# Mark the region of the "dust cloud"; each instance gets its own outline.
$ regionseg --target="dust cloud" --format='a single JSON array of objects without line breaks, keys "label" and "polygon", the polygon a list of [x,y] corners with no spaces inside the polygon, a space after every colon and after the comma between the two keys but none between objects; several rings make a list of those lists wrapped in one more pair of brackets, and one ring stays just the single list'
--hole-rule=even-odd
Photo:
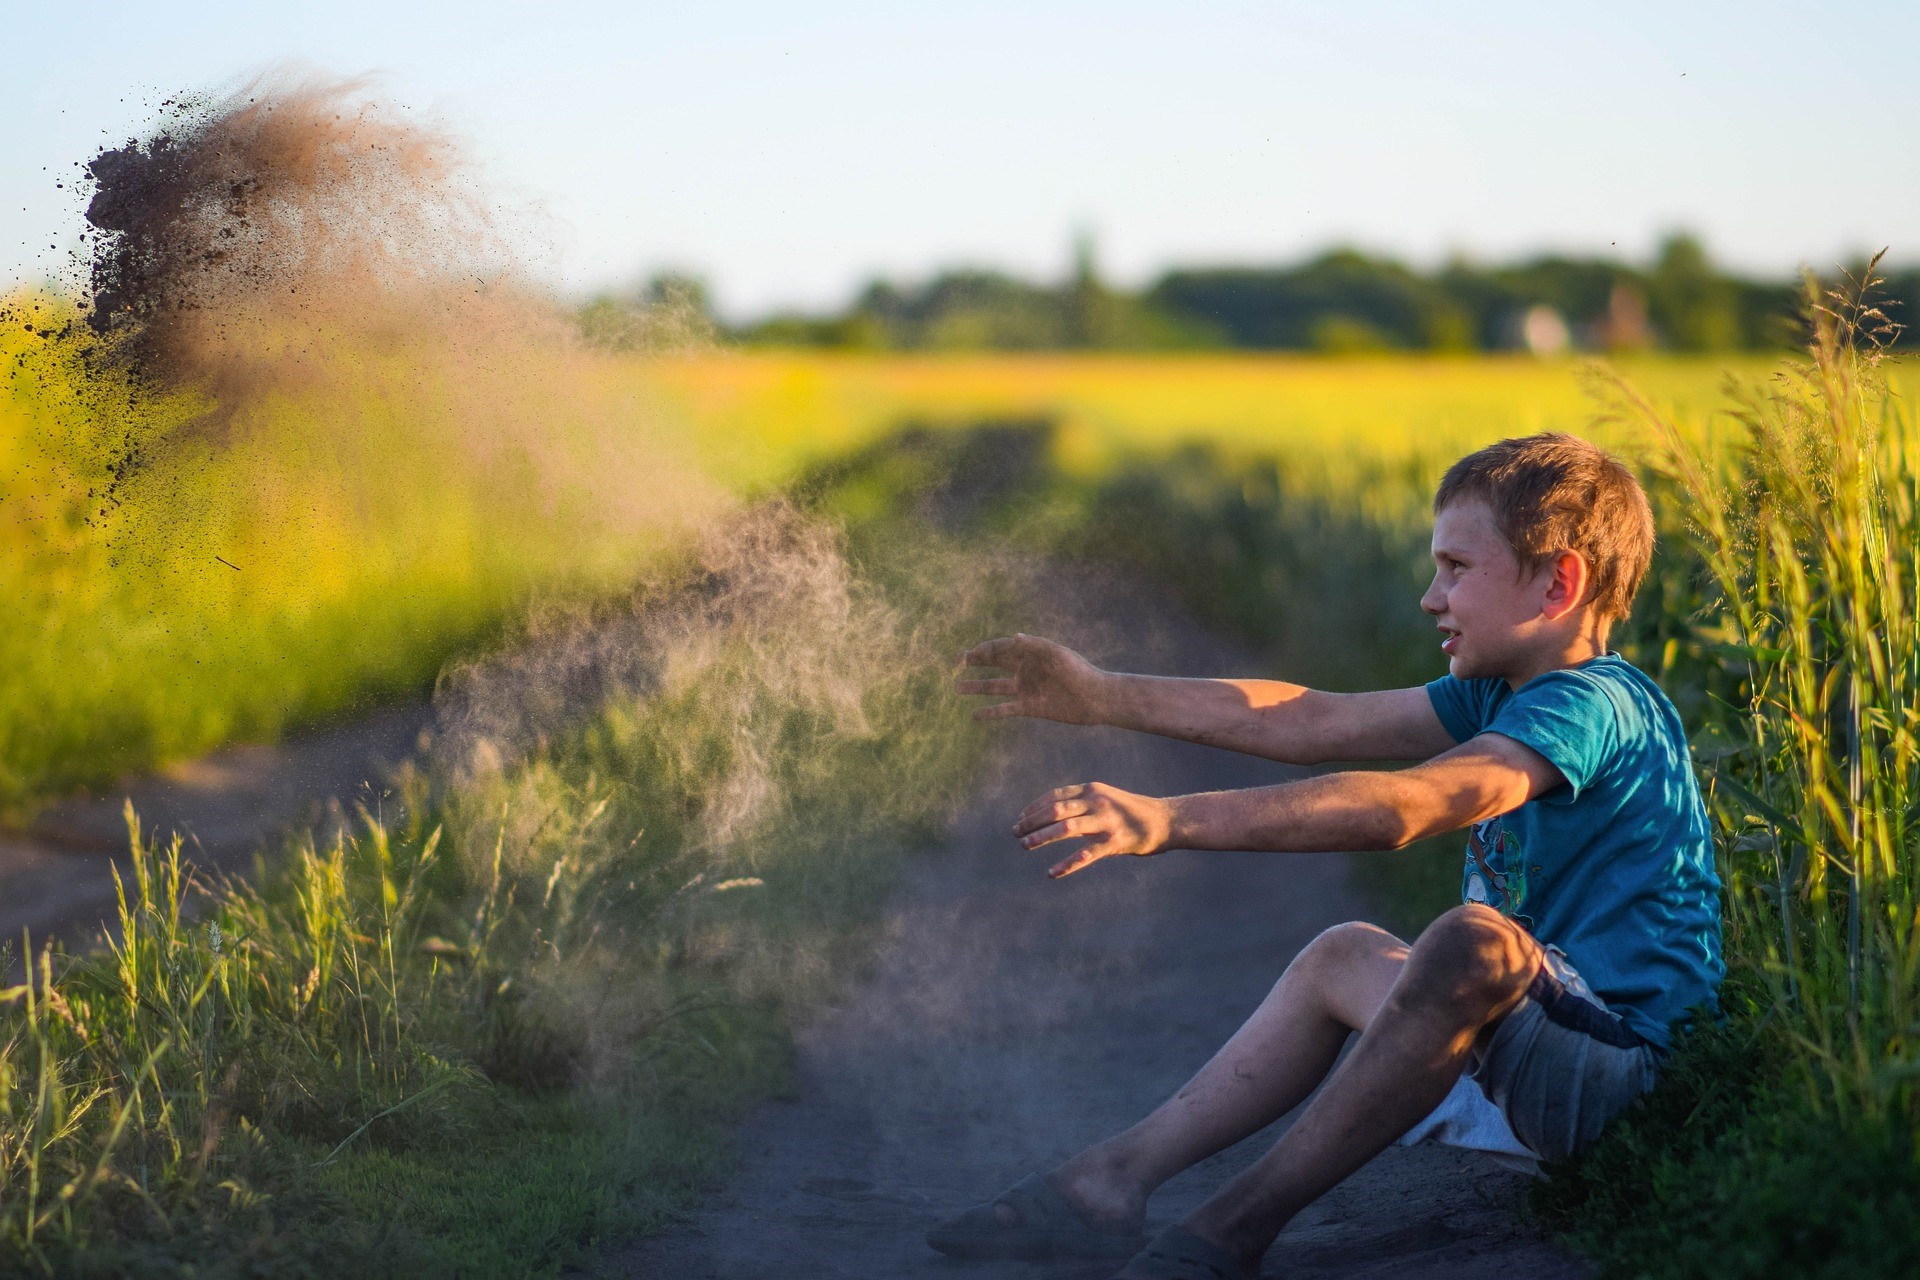
[{"label": "dust cloud", "polygon": [[218,449],[294,418],[313,446],[375,471],[362,436],[402,437],[423,473],[480,478],[495,499],[591,513],[595,530],[632,534],[706,518],[724,499],[692,466],[659,409],[612,388],[569,312],[542,290],[525,265],[546,230],[536,212],[509,204],[471,166],[454,136],[379,99],[371,81],[279,70],[225,97],[171,101],[147,135],[101,151],[85,167],[93,186],[76,285],[82,322],[62,331],[95,370],[124,370],[145,393],[189,398],[197,407],[189,416],[111,413],[110,507],[130,498],[138,477],[201,445]]},{"label": "dust cloud", "polygon": [[834,743],[886,738],[896,751],[933,730],[913,730],[904,716],[908,686],[942,670],[947,657],[936,636],[886,599],[852,567],[834,525],[777,499],[721,516],[692,540],[682,564],[641,585],[627,600],[585,611],[535,611],[509,649],[450,667],[436,697],[435,769],[459,790],[470,790],[566,740],[586,719],[614,710],[643,719],[654,706],[669,705],[678,732],[658,743],[653,765],[664,777],[681,780],[697,805],[688,835],[693,847],[724,850],[765,829],[813,761],[821,761]]},{"label": "dust cloud", "polygon": [[[683,351],[713,338],[687,319],[687,301],[669,289],[615,337],[582,338],[575,318],[539,289],[525,266],[529,216],[506,209],[449,135],[380,100],[371,81],[279,70],[223,97],[172,101],[146,135],[100,151],[90,162],[81,320],[67,336],[154,394],[188,395],[199,408],[184,420],[126,421],[108,503],[165,509],[221,455],[244,456],[262,434],[310,436],[361,502],[407,485],[467,485],[507,521],[578,526],[583,556],[598,544],[648,542],[657,549],[636,571],[642,584],[614,604],[534,603],[503,651],[451,667],[441,679],[434,769],[456,793],[528,764],[608,709],[671,701],[688,732],[659,746],[650,768],[698,783],[697,844],[730,847],[765,824],[818,751],[803,740],[869,739],[902,723],[879,709],[911,680],[945,667],[923,623],[890,604],[850,566],[832,523],[780,502],[749,510],[689,463],[669,421],[608,390],[608,346],[628,352]],[[229,484],[258,484],[259,474],[240,472]]]},{"label": "dust cloud", "polygon": [[454,297],[512,269],[491,208],[448,136],[404,119],[367,96],[367,82],[284,76],[261,79],[226,99],[168,105],[162,123],[145,138],[101,151],[86,167],[95,189],[88,207],[87,323],[97,335],[124,337],[122,352],[152,378],[182,382],[218,371],[220,353],[259,321],[333,323],[340,313],[399,293],[444,292]]},{"label": "dust cloud", "polygon": [[[532,1040],[573,1045],[552,1070],[591,1077],[618,1072],[632,1031],[664,1016],[645,991],[609,998],[603,976],[623,971],[632,938],[696,896],[713,909],[674,934],[687,957],[727,960],[743,991],[820,992],[845,965],[814,922],[831,918],[866,857],[894,857],[912,832],[944,827],[993,765],[944,690],[954,654],[1007,614],[994,594],[1023,598],[1019,624],[1060,634],[1081,604],[1061,582],[1038,584],[1035,565],[926,537],[888,547],[887,559],[910,591],[883,590],[854,564],[834,523],[783,501],[744,507],[685,463],[665,425],[604,392],[604,348],[673,351],[704,340],[668,297],[595,348],[518,265],[514,231],[449,137],[379,103],[365,82],[279,74],[222,99],[176,105],[150,134],[95,156],[81,323],[64,338],[156,394],[188,396],[198,408],[184,419],[125,419],[117,430],[111,504],[170,508],[193,467],[246,453],[260,438],[312,437],[355,503],[423,484],[469,486],[476,500],[511,521],[577,525],[579,545],[649,538],[662,549],[619,599],[536,603],[493,652],[450,664],[440,678],[427,772],[474,884],[505,871],[535,923],[523,1005]],[[949,956],[915,984],[923,1019],[937,1028],[968,1000],[969,970]],[[873,941],[909,926],[898,911],[878,914]],[[227,483],[257,484],[243,467]]]}]

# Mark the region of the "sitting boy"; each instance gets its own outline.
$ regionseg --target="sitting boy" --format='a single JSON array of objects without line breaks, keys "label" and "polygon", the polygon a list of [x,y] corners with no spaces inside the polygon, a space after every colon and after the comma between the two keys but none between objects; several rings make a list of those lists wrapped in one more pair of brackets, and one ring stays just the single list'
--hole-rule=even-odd
[{"label": "sitting boy", "polygon": [[[1493,1123],[1513,1153],[1561,1161],[1592,1143],[1609,1119],[1651,1086],[1678,1017],[1712,1003],[1721,976],[1719,891],[1705,813],[1677,712],[1652,681],[1606,646],[1649,564],[1655,532],[1646,496],[1625,465],[1577,437],[1552,434],[1502,441],[1457,462],[1434,497],[1433,581],[1420,603],[1441,630],[1449,672],[1423,688],[1337,695],[1273,681],[1169,679],[1101,672],[1066,647],[1025,635],[985,642],[962,660],[1006,675],[961,679],[958,691],[1007,698],[974,714],[1120,726],[1290,762],[1418,760],[1406,770],[1334,772],[1261,789],[1153,798],[1094,783],[1058,788],[1027,807],[1014,828],[1026,849],[1082,840],[1047,873],[1057,879],[1111,856],[1175,850],[1393,850],[1433,834],[1469,829],[1462,904],[1435,920],[1411,945],[1363,922],[1327,929],[1294,959],[1264,1002],[1190,1082],[1135,1126],[931,1230],[928,1242],[945,1253],[978,1258],[1131,1257],[1122,1280],[1225,1280],[1256,1275],[1263,1255],[1291,1217],[1398,1139]],[[1168,1178],[1290,1113],[1319,1091],[1269,1152],[1183,1221],[1145,1240],[1145,1200]],[[1361,1034],[1336,1071],[1334,1062],[1352,1032]]]}]

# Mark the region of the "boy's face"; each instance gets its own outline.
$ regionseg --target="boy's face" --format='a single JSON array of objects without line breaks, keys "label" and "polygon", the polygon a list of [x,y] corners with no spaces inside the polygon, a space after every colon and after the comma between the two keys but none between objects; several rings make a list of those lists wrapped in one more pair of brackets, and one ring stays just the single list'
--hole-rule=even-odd
[{"label": "boy's face", "polygon": [[1423,609],[1436,618],[1444,637],[1441,649],[1450,657],[1449,672],[1458,678],[1505,678],[1529,665],[1530,644],[1541,624],[1548,571],[1523,575],[1517,558],[1498,530],[1490,508],[1483,501],[1462,499],[1437,512],[1431,546],[1435,567],[1435,578],[1420,602]]}]

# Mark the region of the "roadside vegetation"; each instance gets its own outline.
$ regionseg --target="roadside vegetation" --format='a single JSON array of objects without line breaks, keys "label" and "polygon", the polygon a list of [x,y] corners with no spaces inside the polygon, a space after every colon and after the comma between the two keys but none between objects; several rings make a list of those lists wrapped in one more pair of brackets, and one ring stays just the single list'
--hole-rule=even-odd
[{"label": "roadside vegetation", "polygon": [[[1645,464],[1664,543],[1623,645],[1681,705],[1712,795],[1728,897],[1728,1017],[1688,1041],[1652,1099],[1539,1197],[1538,1210],[1622,1275],[1884,1274],[1911,1252],[1920,1191],[1911,1038],[1920,983],[1914,879],[1916,449],[1912,367],[1880,359],[1869,306],[1825,297],[1804,362],[1625,360],[1607,373],[1536,361],[1148,357],[909,358],[671,350],[647,357],[500,346],[476,365],[443,345],[371,353],[361,332],[215,433],[192,387],[161,393],[82,363],[59,336],[6,329],[5,501],[22,516],[0,533],[0,580],[41,627],[0,634],[0,805],[15,819],[61,791],[436,684],[456,726],[353,832],[243,886],[196,883],[172,849],[138,845],[116,949],[83,958],[33,950],[0,1012],[0,1260],[39,1274],[551,1274],[593,1243],[657,1224],[724,1158],[723,1123],[783,1083],[791,1020],[860,965],[897,857],[934,834],[977,762],[942,688],[959,644],[1009,620],[1022,555],[1103,561],[1158,583],[1301,679],[1333,687],[1419,682],[1433,672],[1429,629],[1418,612],[1433,480],[1458,452],[1507,433],[1582,429]],[[1412,930],[1458,892],[1457,845],[1369,860],[1389,920]],[[782,489],[796,497],[746,516],[725,495]],[[169,445],[127,468],[127,438]]]},{"label": "roadside vegetation", "polygon": [[195,881],[176,842],[159,848],[135,835],[116,941],[88,957],[39,950],[0,1013],[0,1271],[52,1275],[521,1276],[553,1273],[596,1242],[642,1231],[685,1202],[722,1156],[724,1123],[785,1082],[789,1024],[867,955],[881,897],[902,854],[935,836],[972,764],[944,686],[951,652],[993,620],[997,575],[927,538],[869,528],[850,542],[821,517],[776,504],[730,521],[625,603],[546,621],[499,653],[455,671],[443,688],[442,730],[429,761],[330,845],[298,844],[282,869],[247,885]]}]

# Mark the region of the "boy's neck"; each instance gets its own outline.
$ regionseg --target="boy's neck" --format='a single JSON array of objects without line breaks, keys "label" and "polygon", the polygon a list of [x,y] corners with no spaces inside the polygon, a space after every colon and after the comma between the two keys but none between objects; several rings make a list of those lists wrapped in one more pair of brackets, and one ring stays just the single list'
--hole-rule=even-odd
[{"label": "boy's neck", "polygon": [[1511,688],[1516,690],[1537,677],[1551,671],[1571,668],[1608,653],[1609,621],[1594,621],[1570,635],[1546,644],[1537,653],[1529,655],[1517,669],[1503,674]]}]

